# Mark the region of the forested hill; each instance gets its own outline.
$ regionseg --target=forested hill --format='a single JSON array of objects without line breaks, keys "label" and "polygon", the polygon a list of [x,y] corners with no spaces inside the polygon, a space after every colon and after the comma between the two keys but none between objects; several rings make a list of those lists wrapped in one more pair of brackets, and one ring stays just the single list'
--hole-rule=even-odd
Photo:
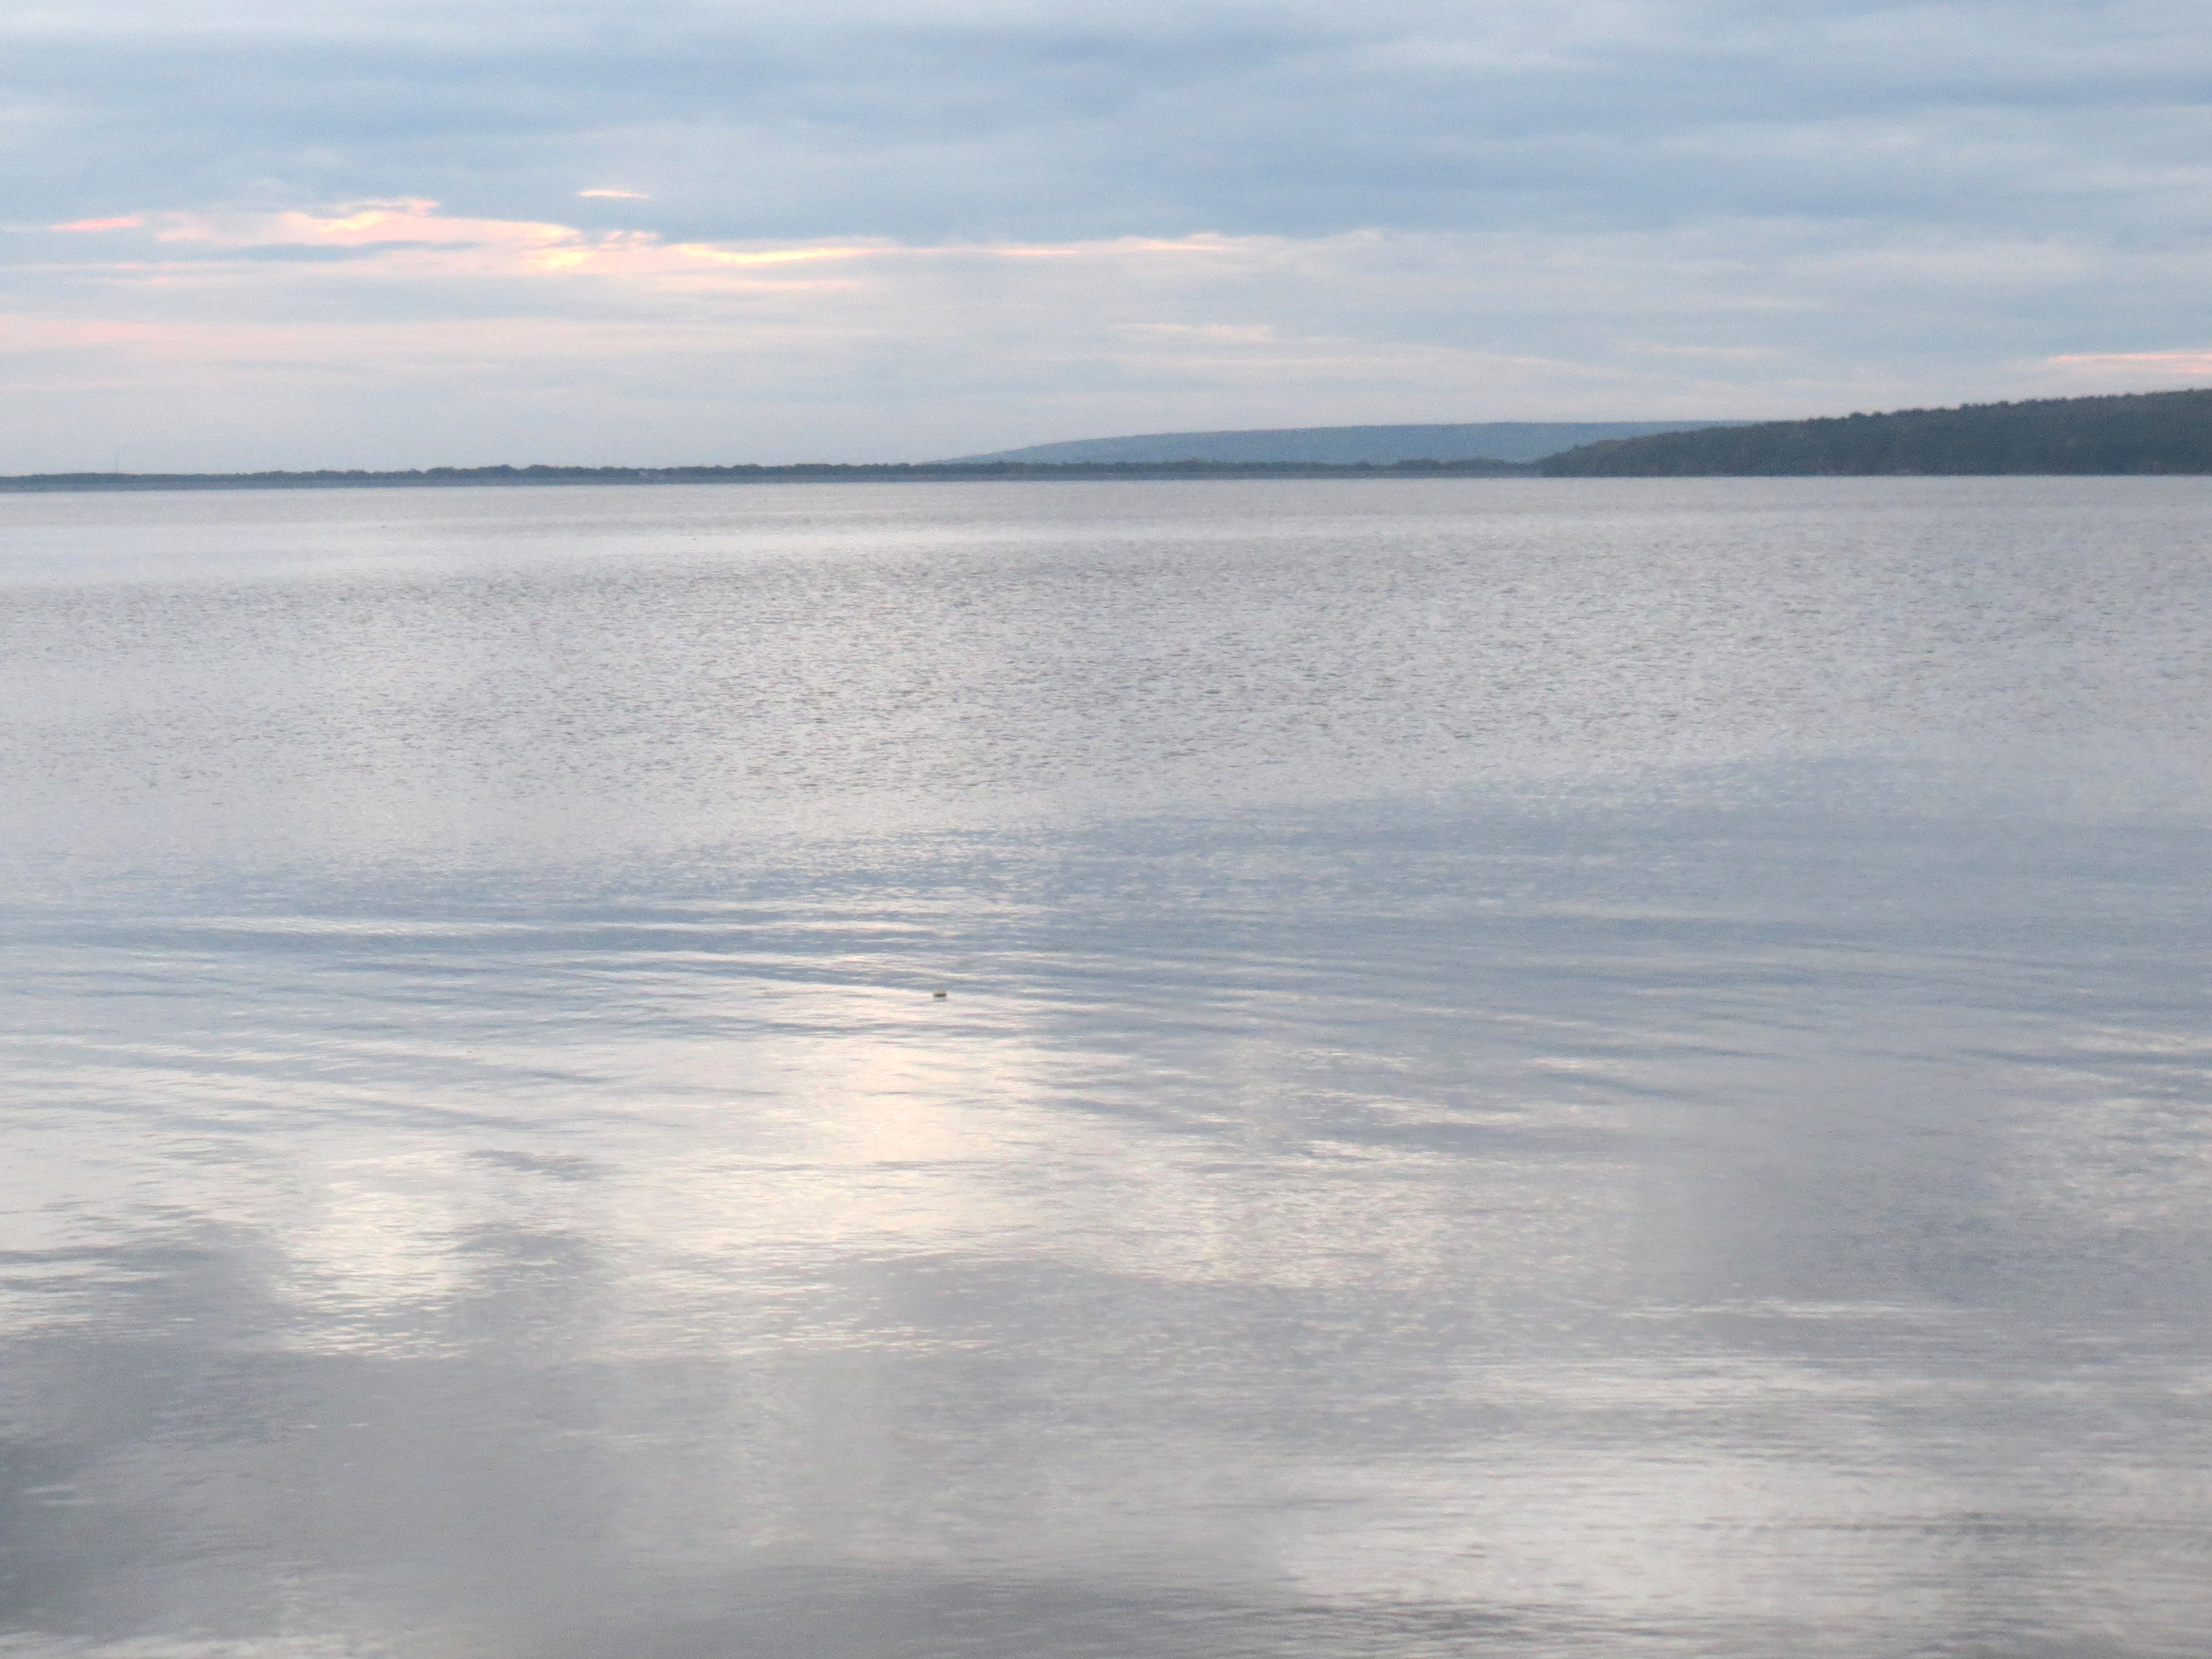
[{"label": "forested hill", "polygon": [[1542,459],[1537,469],[1549,476],[1799,476],[2212,473],[2212,389],[1986,404],[1709,428],[1592,443]]}]

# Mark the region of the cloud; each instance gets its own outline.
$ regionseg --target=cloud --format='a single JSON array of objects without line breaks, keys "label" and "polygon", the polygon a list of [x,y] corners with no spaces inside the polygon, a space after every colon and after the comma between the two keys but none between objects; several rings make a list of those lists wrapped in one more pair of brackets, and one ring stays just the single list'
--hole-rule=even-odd
[{"label": "cloud", "polygon": [[[574,461],[641,465],[708,460],[917,459],[990,449],[1038,434],[1406,420],[1795,414],[1943,401],[1966,379],[1984,397],[2081,391],[2087,369],[2053,350],[1990,364],[1984,337],[1927,337],[1880,353],[1849,325],[1870,292],[1919,318],[1964,319],[2005,304],[2026,313],[2112,274],[2072,246],[1838,232],[1812,223],[1559,234],[1394,232],[988,242],[673,240],[653,232],[465,215],[418,198],[302,210],[155,213],[97,243],[56,236],[43,262],[18,247],[15,308],[0,325],[0,398],[40,412],[21,427],[8,471],[80,466],[122,441],[140,468]],[[2187,355],[2105,366],[2127,383],[2196,373]],[[2158,275],[2176,293],[2201,290],[2212,256],[2195,255]]]},{"label": "cloud", "polygon": [[[14,89],[0,114],[18,214],[75,231],[9,234],[0,301],[19,319],[220,329],[299,313],[282,362],[297,365],[318,317],[334,365],[382,327],[493,329],[526,380],[522,323],[544,329],[545,377],[563,381],[579,341],[673,326],[724,375],[726,404],[673,393],[664,419],[623,403],[622,441],[674,445],[711,410],[732,442],[836,442],[908,453],[951,453],[1115,428],[1520,416],[1771,413],[2185,380],[2195,374],[2212,185],[2202,140],[2212,47],[2194,4],[1750,0],[1382,0],[1365,7],[1134,0],[1108,13],[1010,0],[882,0],[835,5],[557,0],[546,3],[209,0],[187,9],[85,0],[12,11],[0,30]],[[550,455],[574,427],[527,404],[470,395],[478,447]],[[226,422],[259,395],[210,366],[197,407]],[[362,443],[369,414],[284,428],[299,445]],[[391,453],[431,433],[412,404],[389,404]],[[847,412],[823,426],[762,412],[778,397]],[[800,337],[817,354],[811,373],[765,369]],[[424,398],[447,398],[436,361],[410,352]],[[43,400],[36,430],[77,443]],[[1305,361],[1366,366],[1300,380]]]},{"label": "cloud", "polygon": [[2060,198],[2096,222],[2123,221],[2206,179],[2197,122],[2212,50],[2194,6],[2170,3],[1745,3],[1741,0],[1504,0],[1480,8],[1404,0],[1360,6],[1134,3],[1103,14],[1024,4],[556,5],[520,13],[510,4],[151,8],[93,0],[5,27],[29,142],[13,187],[28,199],[70,200],[122,190],[130,204],[232,199],[270,189],[309,200],[422,191],[481,210],[548,208],[594,173],[668,204],[678,235],[1103,236],[1133,234],[1316,234],[1358,228],[1455,229],[1497,220],[1667,223],[1686,213],[1868,212],[1930,222],[2001,219]]},{"label": "cloud", "polygon": [[2212,345],[2199,349],[2179,351],[2059,355],[2050,361],[2058,367],[2109,376],[2115,371],[2134,374],[2197,376],[2212,374]]}]

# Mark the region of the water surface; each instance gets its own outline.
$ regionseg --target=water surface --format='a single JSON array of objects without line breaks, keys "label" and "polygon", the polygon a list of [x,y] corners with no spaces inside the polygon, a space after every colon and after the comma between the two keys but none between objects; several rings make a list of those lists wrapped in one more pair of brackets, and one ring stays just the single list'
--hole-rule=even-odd
[{"label": "water surface", "polygon": [[1179,482],[0,497],[8,1158],[0,1170],[0,1653],[25,1659],[575,1659],[1611,1656],[2197,1656],[2212,1620],[2206,618],[2205,480]]}]

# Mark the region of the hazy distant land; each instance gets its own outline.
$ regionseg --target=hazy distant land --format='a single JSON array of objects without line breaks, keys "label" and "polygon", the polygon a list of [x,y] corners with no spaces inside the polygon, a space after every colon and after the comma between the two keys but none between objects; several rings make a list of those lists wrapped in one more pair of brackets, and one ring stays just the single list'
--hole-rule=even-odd
[{"label": "hazy distant land", "polygon": [[[2027,401],[1772,422],[1682,427],[1656,422],[1527,423],[1308,428],[1084,441],[963,460],[913,464],[726,465],[654,468],[512,465],[384,471],[335,470],[220,474],[63,473],[0,477],[0,491],[20,493],[124,490],[1086,479],[1316,478],[1319,477],[2133,475],[2212,473],[2212,389]],[[1203,440],[1215,453],[1200,458],[1122,453]],[[1492,446],[1496,454],[1395,453],[1422,446],[1460,453],[1477,441]],[[1530,447],[1553,439],[1573,445],[1553,452]]]},{"label": "hazy distant land", "polygon": [[1022,463],[828,464],[699,465],[657,468],[510,465],[382,471],[356,470],[184,474],[73,473],[0,477],[0,493],[143,490],[599,485],[1103,479],[1432,477],[1528,477],[1533,470],[1517,463],[1472,459],[1447,462],[1417,460],[1385,467],[1298,463],[1142,463],[1036,465]]},{"label": "hazy distant land", "polygon": [[957,459],[967,463],[1018,462],[1033,463],[1304,462],[1341,465],[1387,465],[1411,460],[1451,461],[1474,459],[1528,463],[1589,443],[1729,424],[1713,421],[1679,420],[1668,422],[1526,422],[1365,426],[1159,434],[1058,442]]}]

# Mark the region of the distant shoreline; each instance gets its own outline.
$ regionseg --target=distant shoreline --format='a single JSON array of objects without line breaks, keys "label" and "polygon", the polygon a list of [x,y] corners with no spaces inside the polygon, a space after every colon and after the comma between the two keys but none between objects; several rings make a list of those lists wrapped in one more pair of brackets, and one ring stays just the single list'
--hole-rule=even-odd
[{"label": "distant shoreline", "polygon": [[1594,441],[1526,462],[1485,459],[1339,462],[1285,460],[1056,461],[1002,460],[646,468],[550,466],[149,474],[76,472],[0,477],[0,494],[193,490],[853,483],[1317,478],[2137,476],[2212,475],[2212,389],[2189,389],[1712,426]]},{"label": "distant shoreline", "polygon": [[1473,459],[1443,462],[1417,460],[1383,465],[1275,462],[883,464],[701,466],[662,468],[500,466],[380,471],[338,471],[156,474],[60,473],[0,477],[0,494],[100,493],[188,490],[562,487],[888,482],[1007,482],[1101,479],[1529,477],[1541,476],[1534,465]]}]

